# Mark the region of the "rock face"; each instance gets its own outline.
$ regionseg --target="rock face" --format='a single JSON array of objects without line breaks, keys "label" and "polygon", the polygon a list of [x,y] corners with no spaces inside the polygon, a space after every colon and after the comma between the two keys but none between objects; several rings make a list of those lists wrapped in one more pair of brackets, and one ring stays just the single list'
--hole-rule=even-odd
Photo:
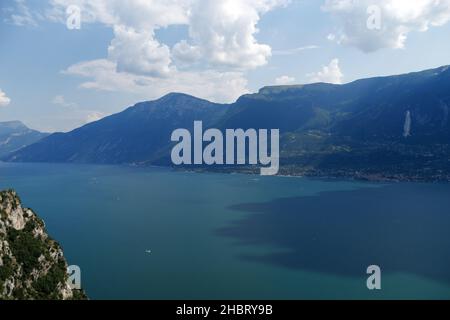
[{"label": "rock face", "polygon": [[0,196],[0,300],[5,299],[11,300],[22,299],[38,300],[57,299],[85,299],[86,297],[83,291],[71,289],[67,282],[68,278],[67,269],[68,265],[63,255],[63,251],[57,242],[50,238],[45,229],[45,224],[31,209],[23,208],[19,198],[14,191],[1,191]]}]

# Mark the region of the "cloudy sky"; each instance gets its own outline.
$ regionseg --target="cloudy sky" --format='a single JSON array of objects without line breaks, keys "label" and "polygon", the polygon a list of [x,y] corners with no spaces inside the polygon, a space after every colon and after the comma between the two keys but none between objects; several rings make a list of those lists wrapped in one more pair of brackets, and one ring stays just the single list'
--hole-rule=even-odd
[{"label": "cloudy sky", "polygon": [[300,84],[316,82],[346,83],[359,78],[404,73],[450,64],[450,0],[166,0],[0,0],[0,121],[19,119],[33,128],[46,131],[66,131],[121,110],[139,101],[155,99],[169,92],[183,92],[218,102],[231,102],[244,93],[253,92],[266,85]]}]

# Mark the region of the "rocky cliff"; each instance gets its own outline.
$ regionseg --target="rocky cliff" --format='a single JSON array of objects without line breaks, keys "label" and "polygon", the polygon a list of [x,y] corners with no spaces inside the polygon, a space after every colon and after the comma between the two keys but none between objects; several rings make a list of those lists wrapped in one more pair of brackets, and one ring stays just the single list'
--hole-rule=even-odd
[{"label": "rocky cliff", "polygon": [[67,283],[68,278],[67,269],[68,265],[63,255],[63,251],[57,242],[50,238],[45,229],[45,224],[31,209],[23,208],[19,198],[14,191],[1,191],[0,196],[0,299],[65,299],[85,299],[85,294],[81,291],[72,289]]}]

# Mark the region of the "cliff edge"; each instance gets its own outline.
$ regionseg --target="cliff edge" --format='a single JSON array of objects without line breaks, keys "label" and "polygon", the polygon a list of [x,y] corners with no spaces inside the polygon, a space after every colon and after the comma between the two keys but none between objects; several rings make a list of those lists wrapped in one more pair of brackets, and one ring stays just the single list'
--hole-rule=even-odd
[{"label": "cliff edge", "polygon": [[82,290],[73,290],[68,283],[67,264],[61,248],[57,242],[50,238],[46,231],[44,222],[30,209],[23,208],[16,192],[11,190],[0,192],[0,300],[54,300],[86,299],[86,296]]}]

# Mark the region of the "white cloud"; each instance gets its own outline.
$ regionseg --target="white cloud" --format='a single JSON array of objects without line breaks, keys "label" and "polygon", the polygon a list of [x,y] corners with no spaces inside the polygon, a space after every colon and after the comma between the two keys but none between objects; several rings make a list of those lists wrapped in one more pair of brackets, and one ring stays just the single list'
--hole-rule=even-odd
[{"label": "white cloud", "polygon": [[108,49],[108,55],[110,60],[116,62],[119,72],[123,71],[138,74],[148,75],[156,77],[165,77],[169,75],[171,69],[170,67],[171,61],[169,48],[155,40],[153,32],[144,30],[137,31],[131,27],[120,25],[114,26],[114,33],[115,37],[112,41]]},{"label": "white cloud", "polygon": [[286,85],[294,83],[296,79],[293,77],[288,76],[284,75],[285,76],[281,76],[277,78],[276,77],[275,83],[278,85]]},{"label": "white cloud", "polygon": [[156,0],[150,1],[134,0],[130,1],[114,0],[99,0],[95,1],[81,0],[51,0],[52,7],[47,14],[50,20],[64,22],[65,10],[69,5],[75,5],[80,8],[82,25],[86,23],[101,23],[113,29],[114,36],[108,48],[108,59],[115,63],[119,72],[126,72],[157,77],[167,77],[173,68],[170,49],[155,38],[155,30],[172,25],[188,23],[189,4],[191,0]]},{"label": "white cloud", "polygon": [[329,41],[335,41],[336,39],[336,35],[332,33],[328,35],[327,38]]},{"label": "white cloud", "polygon": [[47,15],[51,20],[65,22],[66,8],[71,5],[78,6],[81,10],[81,17],[82,23],[92,23],[97,22],[112,27],[116,25],[124,25],[139,30],[146,30],[150,31],[156,28],[168,26],[174,24],[182,24],[187,23],[187,17],[189,6],[191,0],[154,0],[150,1],[140,0],[130,0],[126,1],[120,0],[50,0],[51,8],[47,11]]},{"label": "white cloud", "polygon": [[[52,20],[62,22],[65,16],[65,8],[69,5],[75,5],[80,6],[82,23],[100,22],[114,29],[114,37],[109,48],[109,58],[117,63],[118,70],[123,71],[161,76],[166,76],[172,63],[171,54],[183,62],[203,59],[214,66],[222,66],[243,69],[253,68],[265,65],[271,54],[270,46],[258,43],[254,35],[259,31],[256,26],[260,19],[261,15],[276,7],[288,4],[290,0],[225,0],[221,1],[201,0],[155,0],[151,1],[135,0],[126,1],[118,0],[99,0],[95,1],[81,0],[51,0],[52,9],[48,11],[48,17]],[[166,45],[159,42],[154,35],[155,30],[172,25],[185,25],[189,27],[189,39],[185,39],[175,45],[172,53]]]},{"label": "white cloud", "polygon": [[[356,47],[365,52],[372,52],[384,48],[390,48],[397,49],[404,48],[409,34],[414,31],[418,31],[422,32],[426,31],[431,27],[441,26],[450,21],[450,0],[380,0],[376,1],[370,0],[326,0],[323,10],[333,15],[338,21],[340,26],[334,33],[329,35],[328,39],[342,44]],[[377,19],[379,23],[379,28],[368,28],[367,22],[371,16]],[[373,7],[380,13],[378,20],[378,15],[374,15]]]},{"label": "white cloud", "polygon": [[291,49],[281,50],[275,50],[272,52],[274,56],[275,55],[282,56],[295,55],[308,50],[318,49],[319,47],[315,45],[307,45],[309,46],[305,46]]},{"label": "white cloud", "polygon": [[129,92],[136,86],[136,83],[142,76],[127,74],[129,73],[118,73],[116,63],[106,59],[100,59],[98,60],[94,60],[82,62],[73,65],[63,72],[64,74],[73,75],[89,78],[93,81],[81,83],[81,87],[87,89],[92,89],[110,91],[116,91],[114,90]]},{"label": "white cloud", "polygon": [[98,112],[93,111],[88,113],[85,119],[85,123],[89,123],[97,121],[102,119],[102,118],[106,116],[104,113]]},{"label": "white cloud", "polygon": [[107,114],[98,111],[86,110],[79,107],[77,103],[73,102],[68,102],[63,95],[57,95],[50,101],[54,104],[60,106],[64,108],[64,113],[66,114],[66,118],[70,118],[75,120],[81,124],[79,125],[85,124],[99,120],[106,116]]},{"label": "white cloud", "polygon": [[51,101],[53,104],[61,106],[67,108],[77,108],[77,104],[72,102],[68,102],[66,101],[64,96],[62,95],[56,95]]},{"label": "white cloud", "polygon": [[60,95],[58,95],[54,97],[51,102],[54,104],[60,105],[64,105],[65,104],[65,100],[64,96]]},{"label": "white cloud", "polygon": [[88,81],[81,84],[81,88],[111,91],[119,91],[137,93],[135,94],[144,95],[148,98],[157,98],[173,91],[182,92],[214,101],[227,102],[233,101],[241,95],[249,91],[246,89],[247,81],[241,72],[220,72],[209,70],[198,72],[184,72],[176,70],[172,73],[171,77],[159,78],[117,71],[117,67],[115,63],[106,59],[82,62],[71,66],[63,72],[70,75],[79,76],[90,79]]},{"label": "white cloud", "polygon": [[196,48],[201,51],[203,56],[211,65],[218,66],[223,66],[241,69],[250,69],[265,65],[272,54],[270,46],[258,43],[255,36],[258,32],[257,25],[260,19],[261,15],[278,6],[285,5],[290,1],[282,0],[225,0],[219,1],[199,0],[193,2],[189,16],[189,32],[191,39],[191,48]]},{"label": "white cloud", "polygon": [[14,0],[15,7],[10,9],[12,13],[6,20],[6,22],[10,23],[17,26],[38,26],[37,20],[43,18],[38,14],[32,12],[29,8],[25,0]]},{"label": "white cloud", "polygon": [[174,45],[172,52],[174,58],[179,64],[184,65],[190,65],[199,62],[202,57],[202,53],[200,48],[196,46],[192,46],[185,40],[183,40]]},{"label": "white cloud", "polygon": [[[255,37],[258,31],[257,25],[262,15],[278,6],[286,5],[290,0],[225,0],[221,1],[201,0],[131,0],[127,1],[117,0],[51,0],[51,9],[46,13],[49,20],[65,22],[65,10],[69,4],[80,6],[82,25],[86,23],[101,23],[113,29],[114,37],[109,45],[107,58],[82,62],[69,67],[65,73],[91,78],[81,87],[102,90],[129,90],[133,92],[146,90],[150,95],[170,91],[182,91],[218,101],[229,101],[244,93],[248,92],[243,72],[266,64],[271,55],[271,47],[258,42]],[[186,25],[189,30],[189,37],[178,42],[171,48],[156,38],[155,31],[172,25]]]},{"label": "white cloud", "polygon": [[343,74],[340,68],[339,64],[339,60],[335,58],[335,59],[332,60],[328,66],[323,66],[321,71],[311,74],[308,75],[310,82],[314,83],[318,82],[322,82],[336,84],[341,84],[342,82]]},{"label": "white cloud", "polygon": [[5,92],[3,92],[0,88],[0,107],[4,107],[9,105],[11,101],[11,99],[10,98],[6,96]]}]

